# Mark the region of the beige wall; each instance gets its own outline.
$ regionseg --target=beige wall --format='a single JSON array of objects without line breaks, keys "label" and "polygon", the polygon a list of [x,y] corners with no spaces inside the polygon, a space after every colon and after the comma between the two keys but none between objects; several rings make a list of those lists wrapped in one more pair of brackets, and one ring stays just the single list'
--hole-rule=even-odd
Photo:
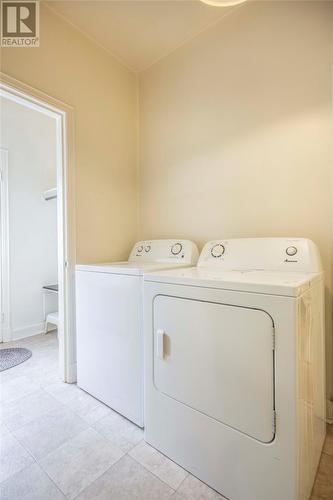
[{"label": "beige wall", "polygon": [[258,2],[242,6],[211,28],[142,74],[140,80],[140,185],[140,238],[186,236],[202,244],[209,239],[220,238],[268,236],[302,236],[311,238],[319,245],[327,274],[327,323],[328,391],[332,395],[331,288],[332,230],[331,212],[332,186],[330,177],[332,142],[331,106],[333,50],[333,2],[286,2]]},{"label": "beige wall", "polygon": [[[2,71],[75,107],[76,121],[78,262],[124,258],[136,237],[189,237],[201,244],[212,238],[248,236],[285,235],[309,236],[319,245],[327,274],[328,376],[329,391],[332,396],[331,284],[332,229],[331,212],[332,185],[330,176],[332,144],[331,111],[333,48],[333,2],[252,2],[236,9],[219,23],[203,33],[140,75],[140,157],[139,186],[136,177],[137,147],[137,80],[135,75],[45,7],[41,5],[41,45],[39,49],[2,49]],[[139,191],[139,213],[136,203]]]},{"label": "beige wall", "polygon": [[137,85],[136,76],[115,60],[111,56],[65,22],[46,7],[41,4],[40,41],[40,48],[2,49],[1,71],[75,107],[76,131],[77,222],[77,257],[79,262],[125,258],[136,236],[136,205],[137,201],[136,186],[136,163]]}]

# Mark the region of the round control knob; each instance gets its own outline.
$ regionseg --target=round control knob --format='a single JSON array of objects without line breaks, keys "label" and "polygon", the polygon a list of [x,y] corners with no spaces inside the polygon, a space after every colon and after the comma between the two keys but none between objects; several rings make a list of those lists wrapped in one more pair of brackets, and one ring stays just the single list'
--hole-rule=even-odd
[{"label": "round control knob", "polygon": [[149,245],[148,244],[145,248],[145,252],[147,252],[147,253],[151,250],[151,246]]},{"label": "round control knob", "polygon": [[137,253],[138,251],[139,253],[143,251],[143,246],[139,246],[137,249]]},{"label": "round control knob", "polygon": [[286,249],[286,253],[288,256],[292,256],[296,255],[298,250],[297,249],[296,247],[292,246],[291,246]]},{"label": "round control knob", "polygon": [[178,255],[182,250],[182,244],[179,243],[175,243],[172,247],[171,249],[171,253],[174,255]]},{"label": "round control knob", "polygon": [[211,254],[214,258],[218,258],[222,256],[223,255],[225,251],[225,247],[221,244],[217,244],[213,246],[211,250]]}]

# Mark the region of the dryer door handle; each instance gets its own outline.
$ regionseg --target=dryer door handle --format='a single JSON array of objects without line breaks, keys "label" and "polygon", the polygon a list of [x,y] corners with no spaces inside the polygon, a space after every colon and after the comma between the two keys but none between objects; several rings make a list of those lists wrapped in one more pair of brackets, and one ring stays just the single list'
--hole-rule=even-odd
[{"label": "dryer door handle", "polygon": [[156,354],[157,358],[162,359],[164,358],[164,339],[165,331],[161,329],[158,329],[156,332]]}]

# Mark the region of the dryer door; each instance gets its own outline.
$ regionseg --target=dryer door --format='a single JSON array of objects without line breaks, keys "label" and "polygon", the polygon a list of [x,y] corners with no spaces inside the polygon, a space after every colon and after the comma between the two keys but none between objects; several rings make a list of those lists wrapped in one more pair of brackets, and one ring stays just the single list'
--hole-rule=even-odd
[{"label": "dryer door", "polygon": [[157,390],[178,401],[262,442],[271,442],[274,437],[273,417],[274,413],[274,331],[272,318],[262,310],[160,295],[154,298],[154,383]]}]

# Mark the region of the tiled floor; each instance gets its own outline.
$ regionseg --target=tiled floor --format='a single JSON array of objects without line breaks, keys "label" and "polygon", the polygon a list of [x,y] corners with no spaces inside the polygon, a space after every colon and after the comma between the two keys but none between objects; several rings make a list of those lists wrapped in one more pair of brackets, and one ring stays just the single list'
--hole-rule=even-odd
[{"label": "tiled floor", "polygon": [[[15,344],[30,348],[34,354],[27,362],[0,374],[2,407],[0,423],[1,438],[0,462],[0,500],[55,500],[66,499],[93,500],[162,500],[167,497],[176,500],[216,500],[222,497],[145,443],[140,429],[75,386],[61,383],[57,374],[57,340],[55,334],[35,336]],[[312,499],[333,500],[333,427],[329,431]]]},{"label": "tiled floor", "polygon": [[45,336],[39,335],[10,345],[19,345],[32,349],[33,355],[27,362],[0,373],[2,407],[0,423],[1,439],[0,460],[0,500],[58,500],[66,498],[84,500],[100,499],[111,500],[161,500],[168,498],[175,500],[215,500],[223,498],[144,442],[143,431],[74,385],[65,384],[59,381],[57,370],[57,338],[51,333]]}]

